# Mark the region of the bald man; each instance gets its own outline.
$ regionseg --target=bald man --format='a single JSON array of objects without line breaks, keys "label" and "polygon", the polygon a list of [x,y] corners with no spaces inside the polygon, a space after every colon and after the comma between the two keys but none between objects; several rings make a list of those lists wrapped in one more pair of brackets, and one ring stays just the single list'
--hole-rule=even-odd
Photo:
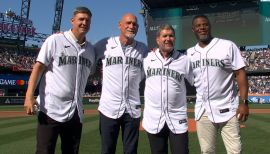
[{"label": "bald man", "polygon": [[116,146],[120,128],[122,131],[123,150],[125,154],[136,154],[138,145],[139,131],[141,111],[141,105],[139,91],[139,85],[144,76],[142,64],[144,58],[148,52],[148,49],[145,44],[139,42],[134,39],[137,33],[138,29],[137,17],[134,15],[129,13],[124,15],[118,23],[118,27],[120,31],[120,35],[115,37],[106,38],[101,40],[95,44],[95,50],[97,55],[97,59],[101,59],[102,63],[103,80],[101,97],[98,109],[100,113],[100,132],[102,144],[102,154],[114,154],[116,151]]}]

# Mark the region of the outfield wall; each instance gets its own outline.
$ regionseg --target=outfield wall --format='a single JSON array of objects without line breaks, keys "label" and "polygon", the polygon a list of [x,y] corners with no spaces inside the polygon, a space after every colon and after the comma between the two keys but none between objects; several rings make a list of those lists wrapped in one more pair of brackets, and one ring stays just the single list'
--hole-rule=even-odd
[{"label": "outfield wall", "polygon": [[[0,105],[23,105],[24,103],[24,96],[1,96],[0,99]],[[250,102],[254,103],[255,104],[270,104],[270,94],[268,95],[260,95],[250,94],[249,97]],[[100,97],[98,96],[90,96],[88,97],[83,97],[83,103],[86,104],[98,104]],[[187,96],[187,102],[192,103],[192,104],[195,103],[196,96]],[[144,98],[142,95],[141,97],[141,101],[143,104],[144,100]]]},{"label": "outfield wall", "polygon": [[[1,96],[0,99],[0,105],[23,105],[24,103],[24,98],[26,97],[22,96]],[[86,104],[97,104],[99,102],[99,98],[101,97],[96,97],[92,96],[94,97],[84,97],[83,99],[83,103]]]},{"label": "outfield wall", "polygon": [[[23,105],[24,103],[24,98],[26,97],[22,96],[1,96],[0,99],[0,105]],[[98,104],[98,103],[100,99],[100,97],[98,96],[90,96],[88,97],[83,97],[83,103],[86,104]],[[145,97],[141,96],[141,100],[143,103],[143,98]]]}]

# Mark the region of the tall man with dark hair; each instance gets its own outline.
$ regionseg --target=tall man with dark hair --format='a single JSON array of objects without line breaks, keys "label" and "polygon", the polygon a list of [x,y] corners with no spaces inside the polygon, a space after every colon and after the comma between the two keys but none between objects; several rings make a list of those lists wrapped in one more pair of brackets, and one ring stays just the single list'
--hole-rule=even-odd
[{"label": "tall man with dark hair", "polygon": [[[247,120],[249,114],[248,99],[248,84],[245,69],[245,64],[243,59],[237,46],[231,41],[218,38],[212,37],[211,32],[211,25],[207,16],[203,15],[198,15],[193,18],[192,25],[192,30],[196,37],[198,42],[195,46],[188,49],[188,55],[192,63],[192,66],[194,78],[194,85],[196,89],[195,119],[197,122],[197,132],[202,154],[215,154],[215,148],[216,140],[219,130],[220,132],[228,154],[240,154],[242,151],[242,146],[240,134],[240,128],[239,123]],[[239,89],[240,99],[238,96],[237,84]]]}]

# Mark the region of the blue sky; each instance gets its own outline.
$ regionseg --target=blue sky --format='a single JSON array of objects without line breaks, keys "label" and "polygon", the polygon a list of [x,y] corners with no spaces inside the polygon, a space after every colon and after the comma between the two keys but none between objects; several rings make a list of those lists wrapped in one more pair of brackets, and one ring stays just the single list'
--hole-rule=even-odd
[{"label": "blue sky", "polygon": [[[143,21],[143,17],[139,12],[141,8],[140,0],[65,0],[64,4],[63,15],[62,13],[61,32],[69,29],[71,25],[70,22],[70,18],[72,14],[73,9],[77,6],[85,6],[89,8],[93,14],[91,27],[90,31],[87,36],[88,40],[94,43],[104,37],[110,36],[114,36],[119,34],[119,30],[117,26],[118,22],[124,13],[131,13],[135,14],[138,18],[139,26],[140,24],[138,35],[137,33],[136,39],[145,43],[146,43],[146,36]],[[56,0],[31,0],[31,5],[29,19],[33,21],[33,24],[36,29],[36,32],[40,33],[51,34],[54,17],[54,9]],[[20,15],[21,4],[21,0],[0,0],[0,12],[4,12],[10,8],[18,15]]]}]

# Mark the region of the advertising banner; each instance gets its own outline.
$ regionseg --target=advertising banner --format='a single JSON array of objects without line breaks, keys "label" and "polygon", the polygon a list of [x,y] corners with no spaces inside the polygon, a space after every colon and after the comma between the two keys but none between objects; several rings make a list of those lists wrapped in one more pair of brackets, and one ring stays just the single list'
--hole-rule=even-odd
[{"label": "advertising banner", "polygon": [[23,88],[27,87],[29,78],[29,76],[23,75],[14,75],[4,74],[0,74],[0,87],[3,88],[14,88],[12,89],[19,88]]}]

